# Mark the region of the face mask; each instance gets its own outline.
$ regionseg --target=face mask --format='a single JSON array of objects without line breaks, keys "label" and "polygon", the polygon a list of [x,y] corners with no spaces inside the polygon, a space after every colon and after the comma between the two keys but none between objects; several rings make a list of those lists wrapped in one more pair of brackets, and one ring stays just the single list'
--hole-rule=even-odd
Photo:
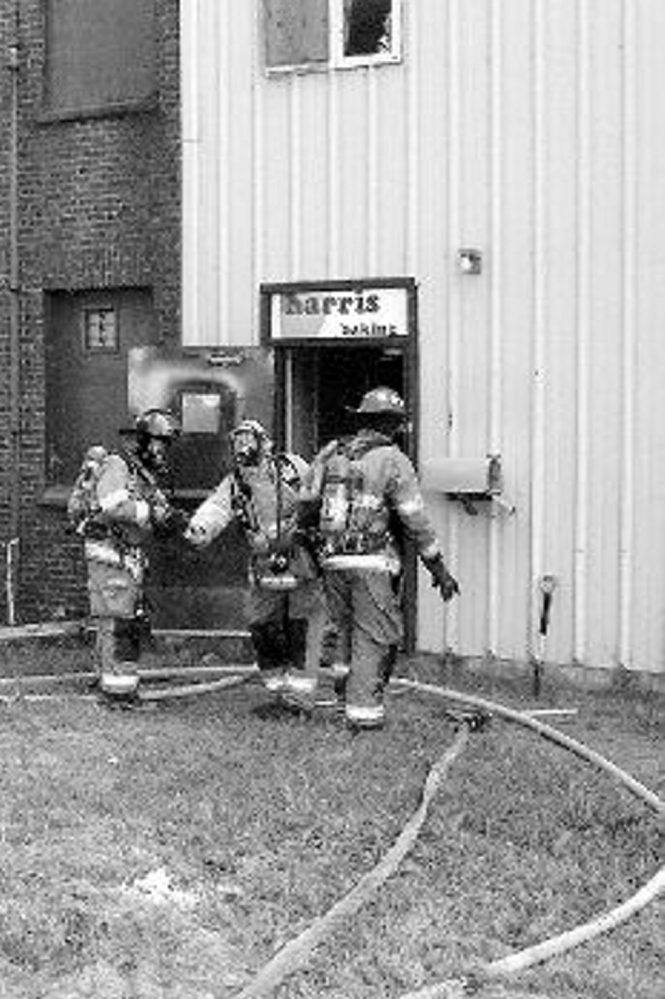
[{"label": "face mask", "polygon": [[149,438],[145,445],[141,450],[141,457],[144,463],[152,470],[158,472],[166,471],[167,465],[167,460],[168,444],[163,440],[156,438]]},{"label": "face mask", "polygon": [[236,463],[242,466],[258,465],[259,457],[259,448],[255,435],[242,433],[235,436],[233,440],[233,456]]}]

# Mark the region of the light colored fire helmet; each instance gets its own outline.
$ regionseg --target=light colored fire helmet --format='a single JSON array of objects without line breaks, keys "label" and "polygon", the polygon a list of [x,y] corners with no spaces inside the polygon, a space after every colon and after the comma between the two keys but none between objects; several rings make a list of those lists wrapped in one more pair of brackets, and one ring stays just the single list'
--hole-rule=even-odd
[{"label": "light colored fire helmet", "polygon": [[358,408],[352,412],[358,415],[381,416],[391,416],[397,418],[403,418],[407,415],[404,402],[397,392],[390,388],[383,386],[370,390],[364,395]]},{"label": "light colored fire helmet", "polygon": [[155,409],[150,409],[139,415],[136,420],[134,430],[138,438],[154,438],[162,440],[171,441],[180,434],[180,426],[174,415],[169,410]]},{"label": "light colored fire helmet", "polygon": [[250,463],[256,460],[261,452],[270,449],[271,441],[269,434],[259,421],[251,419],[247,419],[242,421],[229,433],[234,458],[241,463]]}]

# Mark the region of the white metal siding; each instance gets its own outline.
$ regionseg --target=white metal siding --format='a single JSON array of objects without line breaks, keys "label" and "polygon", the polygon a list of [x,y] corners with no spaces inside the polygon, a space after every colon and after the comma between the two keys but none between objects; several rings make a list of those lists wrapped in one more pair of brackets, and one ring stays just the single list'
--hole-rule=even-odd
[{"label": "white metal siding", "polygon": [[[429,586],[422,586],[419,635],[424,648],[522,658],[537,650],[538,581],[545,572],[557,577],[546,655],[551,661],[662,671],[665,651],[665,281],[665,135],[662,96],[665,91],[665,3],[651,0],[404,0],[404,61],[397,66],[265,76],[261,68],[260,4],[249,0],[181,0],[183,41],[184,342],[210,345],[258,342],[258,287],[261,282],[408,275],[418,280],[421,369],[421,460],[501,452],[508,496],[517,511],[471,517],[438,495],[427,497],[464,594],[444,613]],[[463,277],[456,268],[456,250],[467,245],[483,251],[483,275]]]}]

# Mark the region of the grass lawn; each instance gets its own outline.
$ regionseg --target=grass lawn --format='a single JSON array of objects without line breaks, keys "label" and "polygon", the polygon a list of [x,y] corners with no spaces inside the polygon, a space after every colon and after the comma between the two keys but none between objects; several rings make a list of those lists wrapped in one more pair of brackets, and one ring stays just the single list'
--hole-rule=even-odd
[{"label": "grass lawn", "polygon": [[[263,690],[251,685],[231,691],[157,705],[147,712],[108,712],[89,700],[18,701],[1,706],[0,894],[0,997],[22,999],[224,999],[238,993],[270,956],[334,903],[383,855],[417,805],[426,773],[455,737],[442,703],[409,693],[390,696],[390,723],[383,732],[353,737],[334,719],[303,720],[267,710]],[[318,949],[307,966],[278,988],[278,999],[394,997],[454,975],[476,960],[491,960],[553,935],[616,905],[649,879],[664,861],[662,830],[645,806],[591,767],[529,733],[496,718],[487,730],[473,734],[434,804],[414,851],[372,901]],[[662,999],[665,994],[665,902],[660,900],[611,934],[517,978],[508,993],[562,999]],[[540,703],[577,707],[575,717],[554,722],[665,796],[665,725],[662,699],[629,693],[560,691],[547,691]],[[473,678],[453,685],[515,707],[529,704],[527,686]],[[429,662],[417,673],[430,682],[437,675]],[[11,653],[4,652],[5,675],[11,671]],[[33,672],[47,672],[41,659]]]}]

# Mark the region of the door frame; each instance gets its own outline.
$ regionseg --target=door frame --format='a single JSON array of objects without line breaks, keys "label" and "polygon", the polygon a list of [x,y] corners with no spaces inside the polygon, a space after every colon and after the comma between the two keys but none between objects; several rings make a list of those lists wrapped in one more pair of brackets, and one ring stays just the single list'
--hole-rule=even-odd
[{"label": "door frame", "polygon": [[[404,399],[409,417],[407,424],[406,452],[417,469],[419,455],[420,415],[418,327],[417,286],[415,278],[402,276],[363,279],[266,283],[260,285],[260,337],[262,346],[274,350],[274,436],[276,445],[283,449],[286,443],[287,414],[286,410],[288,394],[286,383],[289,353],[300,348],[315,348],[323,352],[343,346],[350,349],[361,348],[390,349],[401,353],[404,360]],[[337,337],[274,337],[272,329],[272,300],[275,295],[306,295],[311,292],[362,294],[366,289],[403,289],[406,301],[406,333],[402,336],[377,336],[349,339]],[[413,653],[416,643],[417,611],[417,555],[413,543],[407,543],[404,565],[404,648],[407,653]]]}]

